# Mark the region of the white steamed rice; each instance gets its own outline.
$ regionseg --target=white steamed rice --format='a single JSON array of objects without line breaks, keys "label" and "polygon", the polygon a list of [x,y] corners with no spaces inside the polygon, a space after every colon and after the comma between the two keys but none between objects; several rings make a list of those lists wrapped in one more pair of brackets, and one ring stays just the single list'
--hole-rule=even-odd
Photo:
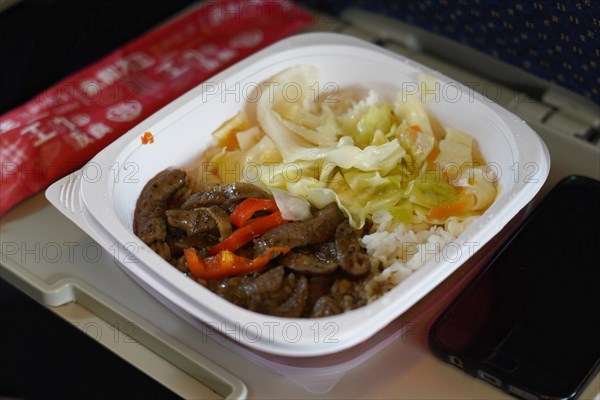
[{"label": "white steamed rice", "polygon": [[401,282],[433,257],[440,257],[440,253],[447,244],[455,240],[459,234],[471,224],[474,218],[463,221],[450,220],[445,226],[412,226],[395,221],[389,212],[380,212],[373,215],[373,228],[370,233],[361,237],[361,244],[369,255],[376,261],[379,273],[373,275],[366,285],[367,292],[371,294],[371,302]]}]

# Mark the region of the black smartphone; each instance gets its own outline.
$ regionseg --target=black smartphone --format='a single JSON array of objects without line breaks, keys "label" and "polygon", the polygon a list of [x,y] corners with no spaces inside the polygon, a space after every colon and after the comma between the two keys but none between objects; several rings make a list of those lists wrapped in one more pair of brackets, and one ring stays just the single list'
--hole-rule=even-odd
[{"label": "black smartphone", "polygon": [[431,351],[440,358],[518,398],[529,400],[540,399],[572,399],[578,397],[600,368],[600,182],[586,177],[570,176],[559,182],[543,199],[498,253],[436,320],[430,329],[428,340]]}]

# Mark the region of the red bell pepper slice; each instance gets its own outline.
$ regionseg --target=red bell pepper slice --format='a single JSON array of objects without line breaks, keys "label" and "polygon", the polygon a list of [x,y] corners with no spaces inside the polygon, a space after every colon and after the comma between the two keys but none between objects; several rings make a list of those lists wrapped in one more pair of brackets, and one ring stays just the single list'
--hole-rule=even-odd
[{"label": "red bell pepper slice", "polygon": [[275,212],[279,210],[274,199],[267,199],[247,198],[236,207],[230,215],[230,221],[237,227],[241,227],[247,224],[250,218],[258,211],[264,211]]},{"label": "red bell pepper slice", "polygon": [[287,221],[281,216],[281,211],[277,211],[269,215],[255,218],[254,218],[245,225],[237,229],[227,238],[208,250],[208,255],[215,255],[224,250],[234,251],[240,248],[253,239],[261,235],[267,231]]},{"label": "red bell pepper slice", "polygon": [[[202,259],[194,248],[184,248],[184,256],[192,274],[203,279],[220,279],[230,276],[248,273],[261,269],[272,259],[291,250],[291,248],[277,246],[267,249],[265,253],[251,259],[235,254],[234,251],[242,247],[250,241],[277,226],[286,222],[273,199],[260,199],[250,198],[245,200],[236,207],[230,216],[230,221],[238,228],[228,237],[208,250],[209,257]],[[257,211],[269,211],[273,214],[252,218]]]},{"label": "red bell pepper slice", "polygon": [[210,280],[217,279],[222,279],[229,276],[240,275],[256,271],[264,267],[272,259],[291,250],[291,247],[276,247],[268,248],[266,253],[251,259],[238,255],[228,250],[224,250],[213,256],[201,259],[194,248],[188,248],[184,249],[184,255],[191,273],[198,278]]}]

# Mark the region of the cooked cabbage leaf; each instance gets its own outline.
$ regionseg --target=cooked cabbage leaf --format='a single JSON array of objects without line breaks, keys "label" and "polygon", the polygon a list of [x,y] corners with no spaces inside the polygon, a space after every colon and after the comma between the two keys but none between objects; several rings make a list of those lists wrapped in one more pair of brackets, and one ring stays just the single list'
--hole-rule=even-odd
[{"label": "cooked cabbage leaf", "polygon": [[[443,134],[436,120],[436,134],[444,137],[437,141],[422,95],[417,92],[400,92],[389,102],[372,90],[361,99],[340,98],[333,108],[313,96],[319,83],[317,67],[299,64],[269,79],[270,90],[264,91],[256,106],[257,126],[249,127],[245,116],[239,114],[221,127],[216,137],[220,143],[236,143],[236,148],[224,148],[211,159],[225,175],[225,181],[244,180],[258,184],[285,199],[286,213],[306,217],[306,201],[319,209],[335,201],[354,227],[359,228],[377,212],[388,212],[398,221],[407,224],[449,224],[457,231],[465,228],[470,220],[489,206],[496,196],[496,184],[486,176],[483,167],[473,165],[473,138],[461,131],[448,127]],[[289,199],[282,195],[282,191],[290,193]]]}]

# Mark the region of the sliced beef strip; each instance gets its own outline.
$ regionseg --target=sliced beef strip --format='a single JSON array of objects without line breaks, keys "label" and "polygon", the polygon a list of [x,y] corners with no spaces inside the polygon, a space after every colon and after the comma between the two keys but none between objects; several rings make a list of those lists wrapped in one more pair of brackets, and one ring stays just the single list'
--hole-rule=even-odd
[{"label": "sliced beef strip", "polygon": [[183,254],[183,249],[193,247],[197,249],[204,249],[209,248],[219,243],[219,235],[212,233],[199,233],[191,236],[179,236],[169,235],[166,241],[171,249],[171,252],[175,255],[179,255]]},{"label": "sliced beef strip", "polygon": [[[366,255],[361,252],[358,240],[359,234],[350,227],[336,204],[332,204],[314,213],[314,217],[307,221],[287,223],[271,230],[247,246],[247,257],[262,254],[268,248],[274,246],[290,246],[295,251],[279,257],[280,265],[257,273],[232,277],[217,281],[202,281],[203,285],[231,302],[247,309],[271,315],[286,317],[318,317],[338,314],[361,304],[360,284],[340,278],[344,276],[361,276],[369,269],[363,262]],[[213,245],[232,231],[228,213],[239,201],[249,197],[270,198],[268,194],[254,185],[242,183],[217,186],[188,198],[179,209],[167,210],[177,191],[185,186],[185,172],[178,170],[162,171],[146,185],[138,202],[134,219],[134,231],[145,241],[170,249],[174,264],[184,272],[188,270],[181,255],[183,248],[192,247],[203,249]]]},{"label": "sliced beef strip", "polygon": [[285,287],[286,280],[284,280],[285,272],[283,266],[279,266],[258,274],[252,274],[227,278],[217,281],[207,281],[207,287],[212,291],[236,305],[243,307],[250,310],[262,312],[262,310],[272,307],[274,308],[278,305],[285,302],[289,297],[289,293],[293,292],[293,288]]},{"label": "sliced beef strip", "polygon": [[318,299],[329,294],[333,281],[334,283],[335,278],[333,274],[327,275],[317,275],[308,277],[308,297],[306,306],[302,317],[310,317],[313,308]]},{"label": "sliced beef strip", "polygon": [[165,213],[169,199],[174,193],[185,185],[186,174],[183,170],[175,169],[168,169],[159,173],[146,184],[141,193],[136,204],[133,227],[135,233],[144,243],[149,244],[158,241],[165,241],[167,234],[167,226]]},{"label": "sliced beef strip", "polygon": [[342,309],[339,305],[334,299],[329,296],[320,296],[313,306],[311,312],[309,316],[314,318],[330,316],[335,315],[342,313]]},{"label": "sliced beef strip", "polygon": [[220,280],[207,280],[207,286],[210,290],[234,304],[244,308],[249,308],[248,305],[250,301],[249,297],[253,295],[255,291],[252,287],[247,288],[250,281],[246,276],[234,276]]},{"label": "sliced beef strip", "polygon": [[168,224],[185,232],[186,236],[193,236],[200,233],[215,233],[219,235],[223,238],[229,236],[233,230],[227,212],[218,206],[205,207],[189,210],[167,210],[166,215]]},{"label": "sliced beef strip", "polygon": [[362,252],[359,241],[360,235],[347,221],[343,221],[336,228],[335,240],[337,252],[337,260],[342,269],[351,276],[358,277],[366,275],[370,269],[370,259],[368,255]]},{"label": "sliced beef strip", "polygon": [[297,272],[310,275],[318,275],[329,274],[338,269],[337,255],[336,250],[335,243],[331,242],[326,242],[311,246],[307,246],[296,249],[278,258],[279,262],[290,269]]},{"label": "sliced beef strip", "polygon": [[222,208],[218,206],[212,206],[207,208],[207,210],[210,214],[216,223],[219,235],[221,240],[223,240],[232,234],[233,228],[231,223],[229,214]]},{"label": "sliced beef strip", "polygon": [[339,209],[336,203],[331,203],[315,213],[314,217],[305,221],[289,222],[278,226],[270,230],[255,240],[255,246],[259,254],[264,254],[268,248],[275,246],[289,247],[294,248],[327,241],[334,235],[336,228],[340,222],[344,221],[344,215]]},{"label": "sliced beef strip", "polygon": [[260,274],[254,281],[258,293],[263,294],[275,291],[280,289],[283,283],[284,275],[284,269],[282,266],[278,266]]},{"label": "sliced beef strip", "polygon": [[306,305],[308,297],[308,281],[306,277],[302,275],[295,275],[295,285],[292,292],[283,303],[276,305],[269,303],[264,304],[267,306],[265,310],[269,315],[284,317],[296,318],[301,317]]},{"label": "sliced beef strip", "polygon": [[283,266],[279,266],[262,273],[261,273],[255,278],[248,278],[248,282],[243,288],[248,298],[247,301],[247,308],[251,310],[259,310],[263,308],[263,302],[265,297],[281,289],[284,281],[285,272]]},{"label": "sliced beef strip", "polygon": [[208,190],[192,194],[181,206],[182,209],[192,209],[202,207],[207,207],[217,205],[227,209],[236,203],[247,198],[268,198],[271,196],[259,187],[250,183],[236,182],[237,183],[217,185]]}]

